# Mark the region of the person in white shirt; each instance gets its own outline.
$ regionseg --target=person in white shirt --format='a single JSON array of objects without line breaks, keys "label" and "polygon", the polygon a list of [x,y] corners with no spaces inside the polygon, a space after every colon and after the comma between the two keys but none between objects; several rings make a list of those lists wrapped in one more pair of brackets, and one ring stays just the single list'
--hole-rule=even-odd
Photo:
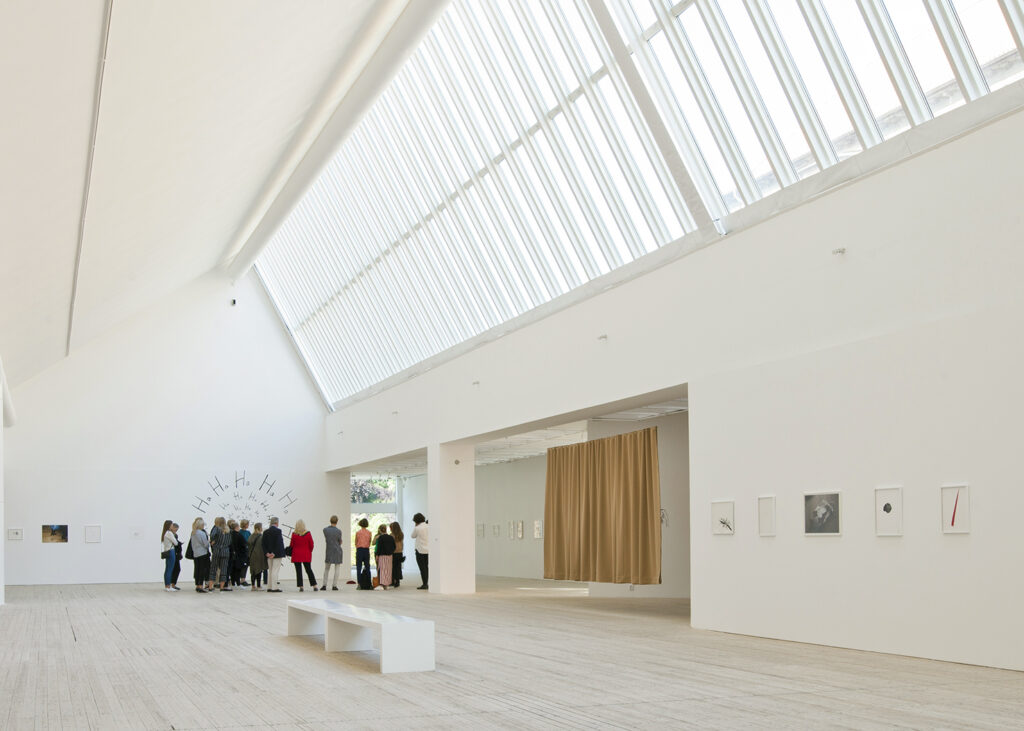
[{"label": "person in white shirt", "polygon": [[413,517],[413,521],[415,526],[410,535],[415,539],[415,554],[421,577],[422,582],[418,589],[423,590],[428,590],[429,565],[428,567],[429,552],[428,531],[428,522],[425,518],[422,513],[416,513]]},{"label": "person in white shirt", "polygon": [[165,591],[169,592],[178,591],[177,587],[172,584],[172,577],[176,560],[176,548],[178,541],[172,529],[173,521],[169,520],[165,520],[162,529],[162,548],[161,555],[165,562],[164,575]]}]

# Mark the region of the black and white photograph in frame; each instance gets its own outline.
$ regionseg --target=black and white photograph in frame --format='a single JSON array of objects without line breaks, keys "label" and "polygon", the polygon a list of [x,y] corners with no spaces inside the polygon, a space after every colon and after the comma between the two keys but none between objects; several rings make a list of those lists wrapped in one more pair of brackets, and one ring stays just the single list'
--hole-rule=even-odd
[{"label": "black and white photograph in frame", "polygon": [[835,492],[804,493],[804,515],[805,535],[840,535],[840,492]]},{"label": "black and white photograph in frame", "polygon": [[758,523],[759,536],[764,537],[771,537],[776,535],[776,495],[766,495],[757,497]]},{"label": "black and white photograph in frame", "polygon": [[734,501],[713,501],[711,505],[712,533],[716,535],[733,535],[735,532]]},{"label": "black and white photograph in frame", "polygon": [[941,500],[942,532],[949,534],[965,534],[970,532],[970,520],[971,516],[969,494],[969,486],[965,484],[948,484],[941,487]]},{"label": "black and white photograph in frame", "polygon": [[898,486],[875,488],[875,527],[877,536],[902,536],[902,487]]}]

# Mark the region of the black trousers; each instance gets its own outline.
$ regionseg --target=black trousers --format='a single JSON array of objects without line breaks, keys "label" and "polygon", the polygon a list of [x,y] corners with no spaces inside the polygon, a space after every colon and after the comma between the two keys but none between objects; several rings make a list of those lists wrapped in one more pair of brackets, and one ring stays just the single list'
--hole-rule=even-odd
[{"label": "black trousers", "polygon": [[400,585],[400,581],[403,579],[402,564],[404,557],[403,552],[396,552],[393,556],[392,579],[392,586],[396,587]]},{"label": "black trousers", "polygon": [[415,551],[416,560],[421,575],[422,585],[427,587],[429,575],[428,564],[429,554]]},{"label": "black trousers", "polygon": [[298,587],[303,587],[302,568],[304,567],[309,580],[310,585],[314,588],[317,584],[316,579],[312,569],[310,562],[293,563],[295,568],[297,584]]},{"label": "black trousers", "polygon": [[209,580],[210,564],[211,563],[209,554],[194,558],[194,580],[197,587],[203,586]]},{"label": "black trousers", "polygon": [[172,571],[171,582],[172,585],[176,585],[179,576],[181,571],[181,561],[180,557],[176,557]]}]

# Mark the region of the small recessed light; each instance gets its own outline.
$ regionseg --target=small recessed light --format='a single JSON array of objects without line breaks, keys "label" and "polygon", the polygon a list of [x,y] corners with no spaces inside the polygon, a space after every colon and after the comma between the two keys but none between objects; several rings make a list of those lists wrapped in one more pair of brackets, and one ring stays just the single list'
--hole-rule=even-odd
[{"label": "small recessed light", "polygon": [[396,411],[392,411],[392,415],[398,415],[399,413],[399,411],[395,410]]},{"label": "small recessed light", "polygon": [[607,334],[602,334],[596,338],[600,341],[606,341],[608,340],[608,336]]}]

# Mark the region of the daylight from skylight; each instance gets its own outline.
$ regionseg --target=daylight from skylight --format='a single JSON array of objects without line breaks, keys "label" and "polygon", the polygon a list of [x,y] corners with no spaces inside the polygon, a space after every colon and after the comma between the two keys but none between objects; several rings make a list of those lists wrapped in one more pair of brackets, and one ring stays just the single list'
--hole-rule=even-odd
[{"label": "daylight from skylight", "polygon": [[333,406],[690,234],[697,235],[725,216],[1023,77],[1023,0],[543,0],[455,0],[281,226],[256,263],[256,269],[328,404]]}]

